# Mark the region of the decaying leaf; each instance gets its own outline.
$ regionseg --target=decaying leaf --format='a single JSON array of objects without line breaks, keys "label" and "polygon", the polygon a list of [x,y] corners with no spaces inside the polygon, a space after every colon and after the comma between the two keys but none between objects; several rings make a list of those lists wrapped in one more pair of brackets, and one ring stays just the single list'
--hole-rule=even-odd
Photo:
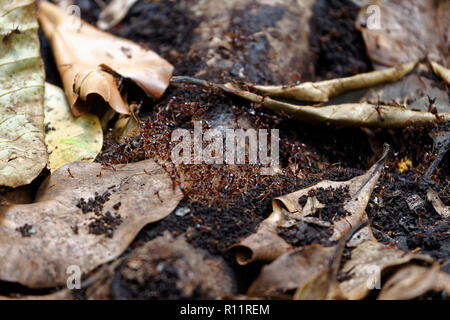
[{"label": "decaying leaf", "polygon": [[411,71],[415,67],[416,63],[410,63],[380,71],[376,71],[360,74],[354,76],[316,82],[306,82],[296,86],[291,87],[281,86],[263,86],[255,85],[253,88],[267,95],[275,97],[281,97],[293,99],[299,101],[326,102],[331,98],[348,91],[371,87],[381,83],[397,81],[402,78]]},{"label": "decaying leaf", "polygon": [[119,75],[134,81],[150,96],[159,98],[167,88],[173,69],[172,65],[152,51],[145,49],[129,40],[119,38],[99,30],[94,27],[75,17],[70,16],[56,6],[46,2],[39,2],[39,18],[44,32],[51,43],[56,63],[62,79],[67,99],[76,117],[89,110],[94,102],[101,98],[119,113],[129,114],[129,108],[126,102],[122,98],[115,75]]},{"label": "decaying leaf", "polygon": [[263,267],[261,273],[248,290],[247,295],[252,296],[275,298],[287,298],[293,294],[288,292],[294,290],[300,287],[307,286],[309,282],[324,275],[329,273],[330,261],[334,252],[334,247],[325,247],[315,244],[308,246],[302,247],[288,252],[281,256],[270,264]]},{"label": "decaying leaf", "polygon": [[[130,257],[126,259],[124,265],[119,271],[122,282],[130,282],[138,286],[145,286],[147,291],[150,291],[148,283],[158,283],[158,280],[167,276],[173,288],[173,290],[180,290],[180,296],[187,298],[194,296],[198,298],[208,299],[209,298],[220,297],[231,294],[234,284],[230,271],[224,262],[221,258],[213,258],[206,252],[200,249],[196,249],[186,242],[183,234],[174,239],[167,230],[163,235],[152,240],[134,251]],[[120,287],[116,285],[114,291],[114,295],[119,298],[127,298],[127,289],[122,293]],[[155,294],[155,298],[169,298],[167,297],[160,297],[160,287],[155,286],[152,293],[145,293],[148,295]],[[176,273],[176,277],[170,276]]]},{"label": "decaying leaf", "polygon": [[14,297],[10,297],[0,296],[0,301],[3,300],[71,300],[73,299],[71,290],[70,290],[66,288],[53,293],[48,294],[44,295],[29,295]]},{"label": "decaying leaf", "polygon": [[438,214],[445,219],[450,217],[450,207],[445,205],[439,197],[437,193],[431,188],[430,187],[427,191],[427,197],[428,199],[431,203]]},{"label": "decaying leaf", "polygon": [[227,84],[219,87],[225,91],[266,107],[276,112],[286,114],[296,119],[304,122],[341,125],[346,126],[357,126],[374,127],[391,128],[402,127],[415,124],[419,124],[443,121],[450,121],[450,112],[439,114],[440,119],[430,112],[424,112],[413,110],[404,109],[396,106],[382,105],[376,105],[364,102],[360,103],[349,103],[334,105],[329,105],[318,107],[314,106],[302,105],[279,101],[266,96],[259,95],[248,91],[242,90],[231,84]]},{"label": "decaying leaf", "polygon": [[[288,251],[291,247],[285,240],[278,235],[278,228],[284,226],[290,226],[296,223],[295,221],[302,221],[332,228],[333,232],[329,240],[336,241],[343,237],[365,217],[365,209],[382,170],[389,149],[386,145],[384,153],[378,162],[371,167],[365,174],[346,181],[338,182],[325,180],[306,188],[274,199],[273,204],[273,213],[261,223],[256,232],[230,248],[235,252],[237,261],[240,265],[245,265],[254,261],[271,261]],[[327,191],[327,189],[331,192],[344,192],[346,199],[336,199],[337,202],[341,201],[338,206],[345,215],[341,216],[335,211],[335,221],[331,224],[316,217],[312,217],[311,208],[305,204],[303,207],[299,202],[300,198],[312,197],[311,193]],[[326,203],[321,206],[316,206],[314,211],[326,207]],[[305,217],[304,209],[309,215]]]},{"label": "decaying leaf", "polygon": [[66,283],[66,271],[69,266],[78,266],[82,272],[87,272],[101,264],[116,258],[130,243],[144,225],[164,218],[174,209],[183,196],[178,187],[173,188],[171,179],[161,166],[150,160],[129,164],[116,169],[104,168],[98,163],[74,162],[64,165],[53,173],[41,186],[33,203],[24,205],[0,206],[0,280],[17,282],[32,288],[52,287]]},{"label": "decaying leaf", "polygon": [[450,85],[450,70],[447,68],[435,62],[431,61],[430,62],[430,63],[434,72],[440,77],[443,79]]},{"label": "decaying leaf", "polygon": [[40,56],[40,48],[37,30],[38,26],[34,5],[35,0],[20,0],[16,1],[0,0],[0,7],[0,186],[16,187],[22,185],[29,184],[46,167],[48,158],[47,151],[44,141],[44,109],[43,105],[45,76],[42,62]]},{"label": "decaying leaf", "polygon": [[50,152],[49,159],[50,170],[54,171],[66,163],[81,160],[88,160],[93,161],[102,148],[103,144],[103,132],[98,117],[92,114],[84,114],[77,118],[73,116],[62,89],[46,82],[45,89],[45,117],[46,131],[45,141]]},{"label": "decaying leaf", "polygon": [[339,287],[344,295],[351,300],[364,298],[373,288],[380,288],[380,282],[384,271],[388,268],[405,264],[413,260],[418,260],[427,263],[432,263],[433,259],[431,257],[414,253],[409,253],[388,245],[384,245],[374,240],[370,240],[362,243],[352,251],[350,260],[345,263],[342,272],[350,274],[351,278],[340,283]]},{"label": "decaying leaf", "polygon": [[405,267],[398,271],[387,281],[378,297],[379,300],[404,300],[417,298],[431,291],[439,292],[440,291],[445,291],[447,295],[450,295],[450,275],[440,271],[440,267],[437,262],[430,267],[425,267],[412,264]]},{"label": "decaying leaf", "polygon": [[113,129],[112,134],[113,138],[119,141],[123,141],[125,137],[131,137],[136,136],[136,135],[139,131],[139,124],[133,116],[121,116],[117,121]]},{"label": "decaying leaf", "polygon": [[130,9],[138,0],[112,0],[106,7],[102,9],[97,22],[97,26],[101,29],[105,30],[109,29],[113,27],[122,21],[122,20],[127,14]]},{"label": "decaying leaf", "polygon": [[[420,60],[427,57],[434,61],[447,66],[450,64],[450,57],[447,52],[450,42],[449,31],[450,1],[446,0],[441,1],[425,0],[402,0],[396,1],[378,0],[369,2],[366,6],[362,8],[357,18],[356,26],[362,33],[369,57],[374,63],[375,67],[390,66]],[[367,10],[371,6],[377,10]]]},{"label": "decaying leaf", "polygon": [[293,247],[277,234],[278,225],[284,221],[285,219],[281,210],[274,210],[270,216],[261,223],[255,233],[244,239],[241,242],[230,247],[235,253],[237,263],[241,265],[246,265],[254,261],[272,261]]},{"label": "decaying leaf", "polygon": [[314,0],[286,0],[282,1],[262,0],[229,0],[225,1],[205,0],[186,6],[190,14],[201,22],[193,31],[190,52],[197,52],[199,57],[203,60],[200,73],[209,79],[220,79],[220,74],[231,74],[234,79],[248,81],[261,84],[268,83],[279,83],[283,80],[287,81],[297,79],[300,75],[311,74],[311,63],[313,54],[309,46],[310,28],[309,21],[313,13]]}]

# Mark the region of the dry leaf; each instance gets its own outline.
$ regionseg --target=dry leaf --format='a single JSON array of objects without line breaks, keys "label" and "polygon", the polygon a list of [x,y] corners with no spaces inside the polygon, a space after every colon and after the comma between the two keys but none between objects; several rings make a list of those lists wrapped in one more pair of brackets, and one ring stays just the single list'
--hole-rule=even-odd
[{"label": "dry leaf", "polygon": [[109,29],[113,27],[122,21],[125,17],[130,9],[138,0],[112,0],[106,7],[102,9],[97,22],[97,26],[101,29],[105,30]]},{"label": "dry leaf", "polygon": [[437,292],[441,291],[445,291],[447,295],[450,295],[450,275],[440,271],[439,263],[435,263],[430,267],[425,267],[411,264],[398,271],[392,276],[389,279],[383,287],[381,292],[378,297],[379,300],[404,300],[417,298],[428,292],[433,291]]},{"label": "dry leaf", "polygon": [[[241,242],[230,247],[235,252],[237,262],[241,265],[245,265],[255,261],[272,261],[292,248],[285,240],[278,235],[278,228],[284,226],[291,226],[299,221],[332,227],[333,232],[329,240],[336,241],[343,237],[365,217],[365,210],[373,189],[377,182],[384,164],[389,148],[385,145],[385,150],[380,160],[369,169],[364,175],[356,177],[347,181],[338,182],[325,180],[306,188],[274,199],[273,204],[273,211],[271,215],[261,223],[255,233],[244,239]],[[338,205],[349,214],[340,218],[336,213],[337,220],[332,224],[314,217],[309,216],[305,217],[304,209],[308,215],[311,215],[311,208],[305,204],[305,209],[299,202],[300,197],[312,197],[309,193],[328,189],[332,192],[336,190],[344,190],[348,188],[346,195],[348,199]],[[322,208],[326,206],[317,206],[315,210]]]},{"label": "dry leaf", "polygon": [[45,74],[40,56],[40,50],[34,0],[20,0],[14,1],[0,0],[0,186],[16,187],[22,185],[28,184],[39,175],[42,169],[46,167],[48,158],[47,149],[44,142],[44,110],[43,106]]},{"label": "dry leaf", "polygon": [[[448,66],[450,62],[450,57],[447,50],[450,44],[450,23],[448,18],[450,14],[450,1],[446,0],[439,1],[429,0],[400,0],[396,1],[379,0],[372,1],[362,8],[357,18],[356,26],[362,33],[369,57],[373,61],[375,66],[390,66],[419,60],[428,57],[432,60]],[[370,6],[376,6],[376,12],[366,10]]]},{"label": "dry leaf", "polygon": [[46,83],[45,88],[45,114],[46,134],[45,141],[50,152],[49,159],[50,170],[54,171],[66,163],[81,160],[88,160],[93,161],[101,150],[103,145],[103,132],[98,117],[92,114],[84,114],[77,118],[72,115],[70,108],[66,100],[63,90],[56,86]]},{"label": "dry leaf", "polygon": [[173,69],[172,65],[152,51],[143,48],[129,40],[119,38],[99,30],[77,18],[69,16],[62,10],[48,2],[39,2],[39,18],[44,32],[51,44],[57,66],[61,76],[68,101],[76,117],[89,110],[96,99],[100,97],[119,113],[128,114],[129,110],[127,103],[122,99],[114,74],[116,73],[123,77],[132,79],[149,95],[158,98],[163,94],[168,85]]},{"label": "dry leaf", "polygon": [[62,289],[62,290],[52,293],[44,295],[29,295],[14,297],[10,297],[0,296],[0,301],[3,300],[73,300],[72,294],[71,290],[67,289]]},{"label": "dry leaf", "polygon": [[[200,249],[196,249],[186,242],[185,236],[181,235],[175,238],[166,230],[163,235],[152,240],[137,249],[126,259],[123,267],[119,272],[121,278],[120,283],[126,282],[131,283],[135,286],[144,286],[149,290],[146,284],[156,281],[167,272],[171,274],[175,273],[179,276],[174,279],[173,286],[180,291],[181,296],[187,298],[195,296],[202,299],[215,298],[231,294],[234,283],[230,270],[221,258],[213,258],[206,252]],[[123,293],[120,285],[115,285],[114,294],[119,299],[129,298],[128,287],[126,285]],[[153,292],[158,295],[162,292]]]},{"label": "dry leaf", "polygon": [[219,87],[225,91],[241,97],[255,103],[260,104],[276,112],[289,115],[296,119],[304,122],[341,125],[346,126],[359,126],[372,127],[391,128],[402,127],[415,124],[419,124],[442,121],[450,121],[450,112],[439,114],[440,119],[430,112],[424,112],[405,109],[398,107],[383,105],[375,105],[367,103],[348,103],[336,105],[330,105],[319,107],[294,104],[273,99],[269,97],[258,95],[247,91],[241,90],[231,84],[227,84]]},{"label": "dry leaf", "polygon": [[362,243],[352,251],[350,260],[345,263],[341,271],[349,274],[351,278],[340,283],[339,287],[344,295],[351,300],[364,298],[370,291],[376,287],[378,282],[383,274],[383,271],[389,267],[398,266],[409,262],[412,260],[418,260],[429,263],[433,262],[432,258],[428,256],[405,252],[395,247],[387,246],[376,241],[371,240]]},{"label": "dry leaf", "polygon": [[193,30],[190,51],[198,53],[198,57],[204,57],[202,64],[203,70],[198,73],[209,79],[220,79],[221,74],[231,74],[234,79],[249,81],[256,83],[263,84],[268,82],[275,83],[288,79],[298,79],[299,75],[311,74],[312,53],[309,46],[310,29],[309,21],[313,13],[313,6],[316,0],[285,0],[281,1],[263,0],[229,0],[225,1],[209,0],[204,0],[187,7],[188,13],[201,23]]},{"label": "dry leaf", "polygon": [[237,264],[246,265],[254,261],[273,261],[293,247],[277,234],[278,225],[282,223],[285,219],[282,210],[274,210],[273,213],[261,223],[255,233],[242,240],[241,242],[230,247],[229,249],[235,252]]},{"label": "dry leaf", "polygon": [[431,61],[430,62],[430,63],[434,72],[435,73],[440,77],[446,81],[446,83],[450,85],[450,70],[447,68],[435,62]]},{"label": "dry leaf", "polygon": [[439,197],[438,195],[433,189],[429,188],[427,191],[427,198],[432,204],[437,213],[443,218],[445,219],[450,217],[450,207],[445,205]]},{"label": "dry leaf", "polygon": [[330,266],[330,262],[334,252],[334,247],[325,247],[315,244],[296,249],[286,253],[268,265],[264,266],[259,276],[252,284],[247,293],[248,296],[252,296],[274,298],[287,298],[293,294],[288,292],[294,290],[300,287],[306,286],[314,279],[319,278],[328,273]]},{"label": "dry leaf", "polygon": [[146,160],[115,169],[103,168],[99,163],[79,162],[69,163],[58,169],[41,186],[35,198],[35,203],[23,205],[0,206],[0,279],[4,281],[18,282],[32,288],[52,287],[66,283],[67,276],[66,271],[69,266],[76,265],[85,273],[90,271],[99,265],[115,258],[123,252],[144,225],[164,218],[176,207],[183,195],[178,187],[173,189],[171,180],[162,167],[151,160]]},{"label": "dry leaf", "polygon": [[296,86],[291,87],[281,86],[264,86],[254,85],[253,88],[267,95],[275,97],[281,97],[293,99],[299,101],[326,102],[331,98],[348,91],[371,87],[381,83],[397,81],[402,78],[411,71],[417,64],[413,62],[381,71],[376,71],[360,74],[354,76],[329,80],[317,82],[306,82]]}]

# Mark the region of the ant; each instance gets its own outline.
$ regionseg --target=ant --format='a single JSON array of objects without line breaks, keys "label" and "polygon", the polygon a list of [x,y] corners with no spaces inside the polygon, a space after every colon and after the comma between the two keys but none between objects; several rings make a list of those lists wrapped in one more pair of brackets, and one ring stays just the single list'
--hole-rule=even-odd
[{"label": "ant", "polygon": [[17,27],[13,29],[8,31],[4,36],[3,41],[3,42],[7,42],[13,34],[21,34],[21,30],[20,32],[19,27]]},{"label": "ant", "polygon": [[384,118],[382,114],[381,113],[381,105],[380,107],[378,101],[377,104],[375,106],[375,110],[376,110],[381,121],[384,121]]},{"label": "ant", "polygon": [[70,177],[73,178],[74,178],[74,177],[71,172],[70,168],[67,168],[67,171]]},{"label": "ant", "polygon": [[435,116],[437,120],[441,120],[442,118],[443,117],[439,116],[437,109],[434,105],[436,101],[436,97],[432,98],[428,95],[427,94],[428,100],[428,104],[429,102],[428,108],[428,112],[433,113],[431,114],[435,115]]}]

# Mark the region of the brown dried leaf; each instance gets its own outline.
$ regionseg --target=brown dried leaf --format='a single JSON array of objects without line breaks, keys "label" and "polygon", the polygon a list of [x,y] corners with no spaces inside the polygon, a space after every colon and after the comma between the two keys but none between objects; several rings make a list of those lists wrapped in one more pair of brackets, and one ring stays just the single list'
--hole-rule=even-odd
[{"label": "brown dried leaf", "polygon": [[435,62],[431,61],[430,62],[430,63],[434,72],[435,73],[440,77],[443,79],[450,85],[450,69],[447,68]]},{"label": "brown dried leaf", "polygon": [[383,287],[381,292],[378,297],[379,300],[404,300],[417,298],[430,291],[436,291],[434,292],[444,291],[450,296],[450,275],[440,271],[440,266],[438,262],[429,267],[425,267],[411,264],[398,271],[392,276],[389,279]]},{"label": "brown dried leaf", "polygon": [[327,102],[331,98],[348,91],[371,87],[381,83],[397,81],[402,78],[411,71],[417,64],[413,62],[380,71],[375,71],[356,75],[350,77],[340,78],[317,82],[306,82],[293,87],[279,86],[262,86],[256,85],[252,87],[265,94],[275,97],[281,97],[288,98],[300,101],[323,102]]},{"label": "brown dried leaf", "polygon": [[193,37],[189,52],[196,52],[201,59],[202,77],[209,79],[220,79],[221,75],[231,73],[234,79],[242,80],[262,84],[267,82],[278,83],[287,79],[298,79],[299,75],[311,74],[312,53],[309,44],[309,36],[310,32],[309,21],[313,13],[313,6],[316,0],[285,0],[281,1],[263,0],[229,0],[225,1],[209,0],[203,0],[187,8],[188,12],[197,20],[201,21],[193,31]]},{"label": "brown dried leaf", "polygon": [[346,262],[342,271],[351,275],[351,279],[341,282],[339,286],[342,292],[347,298],[351,300],[364,298],[375,286],[385,270],[389,267],[397,266],[405,264],[413,260],[418,260],[429,263],[433,263],[433,259],[428,256],[405,252],[395,247],[386,246],[374,240],[370,240],[362,243],[351,252],[351,259]]},{"label": "brown dried leaf", "polygon": [[112,0],[106,7],[102,9],[97,22],[97,26],[101,29],[106,30],[111,28],[121,22],[131,8],[138,0]]},{"label": "brown dried leaf", "polygon": [[258,277],[252,284],[247,293],[248,296],[252,296],[274,298],[287,298],[291,296],[287,291],[295,290],[300,287],[306,286],[315,279],[320,278],[330,270],[330,262],[334,252],[334,247],[324,247],[317,244],[303,247],[291,251],[284,254],[270,264],[263,267],[262,271]]},{"label": "brown dried leaf", "polygon": [[[384,153],[378,162],[371,167],[364,175],[359,176],[347,181],[339,182],[325,180],[306,188],[274,199],[273,204],[273,213],[266,219],[262,222],[255,233],[244,239],[241,242],[230,247],[235,252],[237,262],[241,265],[245,265],[255,261],[272,261],[291,249],[290,245],[278,235],[278,228],[282,226],[294,225],[298,221],[303,221],[308,223],[319,224],[333,228],[333,233],[330,238],[331,241],[337,241],[346,234],[365,217],[365,210],[371,194],[379,178],[386,157],[389,149],[386,145]],[[321,188],[325,189],[330,188],[337,189],[348,186],[351,199],[344,203],[343,207],[350,215],[343,217],[332,225],[315,217],[311,217],[311,208],[305,204],[305,209],[297,202],[301,196],[308,196],[308,192]],[[306,210],[309,216],[305,217],[303,210]]]},{"label": "brown dried leaf", "polygon": [[450,207],[445,205],[439,197],[437,193],[431,188],[430,187],[427,191],[427,198],[431,203],[436,211],[441,217],[445,219],[450,217]]},{"label": "brown dried leaf", "polygon": [[[450,65],[450,58],[448,50],[450,43],[450,19],[450,1],[446,0],[441,1],[427,0],[400,0],[396,1],[379,0],[372,1],[362,8],[357,18],[356,26],[362,33],[369,57],[373,62],[375,66],[394,66],[398,64],[417,61],[427,57],[444,65]],[[377,11],[366,10],[370,6],[376,6]],[[379,24],[371,26],[371,22],[375,22],[379,17]]]},{"label": "brown dried leaf", "polygon": [[336,125],[373,127],[390,128],[402,127],[415,124],[421,124],[442,121],[450,121],[450,112],[442,113],[438,115],[442,118],[438,120],[436,116],[430,112],[425,112],[410,110],[392,106],[382,105],[378,106],[379,114],[376,105],[365,103],[349,103],[334,105],[328,105],[319,107],[304,105],[300,105],[284,102],[242,90],[230,84],[227,84],[219,87],[225,91],[241,97],[255,103],[260,104],[276,112],[286,114],[300,121],[321,124],[328,124],[332,123]]},{"label": "brown dried leaf", "polygon": [[100,97],[119,113],[129,114],[129,107],[122,98],[113,74],[116,73],[123,77],[133,79],[148,95],[158,98],[163,94],[168,85],[173,69],[172,65],[152,51],[143,48],[129,40],[119,38],[99,30],[77,18],[72,17],[56,6],[47,2],[39,2],[39,18],[44,32],[51,43],[55,58],[62,80],[67,98],[75,117],[90,110],[96,98]]},{"label": "brown dried leaf", "polygon": [[[115,170],[102,168],[99,163],[77,162],[70,163],[60,168],[40,186],[34,203],[23,205],[0,206],[0,280],[18,282],[32,288],[52,287],[66,283],[66,268],[71,265],[78,265],[82,272],[88,272],[99,265],[115,258],[123,252],[144,225],[164,218],[174,209],[182,197],[182,193],[178,187],[173,189],[171,179],[160,165],[151,160],[126,165]],[[89,212],[85,213],[77,206],[82,198],[87,199],[105,195],[105,191],[111,193],[100,213]],[[112,217],[108,218],[108,211]]]}]

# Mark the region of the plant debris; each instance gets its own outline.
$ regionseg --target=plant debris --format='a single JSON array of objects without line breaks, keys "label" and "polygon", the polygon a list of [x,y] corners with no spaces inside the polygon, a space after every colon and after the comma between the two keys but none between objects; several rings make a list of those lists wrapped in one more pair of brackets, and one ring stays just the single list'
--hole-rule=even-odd
[{"label": "plant debris", "polygon": [[0,11],[0,164],[0,186],[15,187],[28,184],[40,174],[47,164],[48,158],[47,150],[44,140],[44,92],[45,74],[39,51],[38,26],[34,6],[35,0],[20,0],[16,1],[2,1]]}]

